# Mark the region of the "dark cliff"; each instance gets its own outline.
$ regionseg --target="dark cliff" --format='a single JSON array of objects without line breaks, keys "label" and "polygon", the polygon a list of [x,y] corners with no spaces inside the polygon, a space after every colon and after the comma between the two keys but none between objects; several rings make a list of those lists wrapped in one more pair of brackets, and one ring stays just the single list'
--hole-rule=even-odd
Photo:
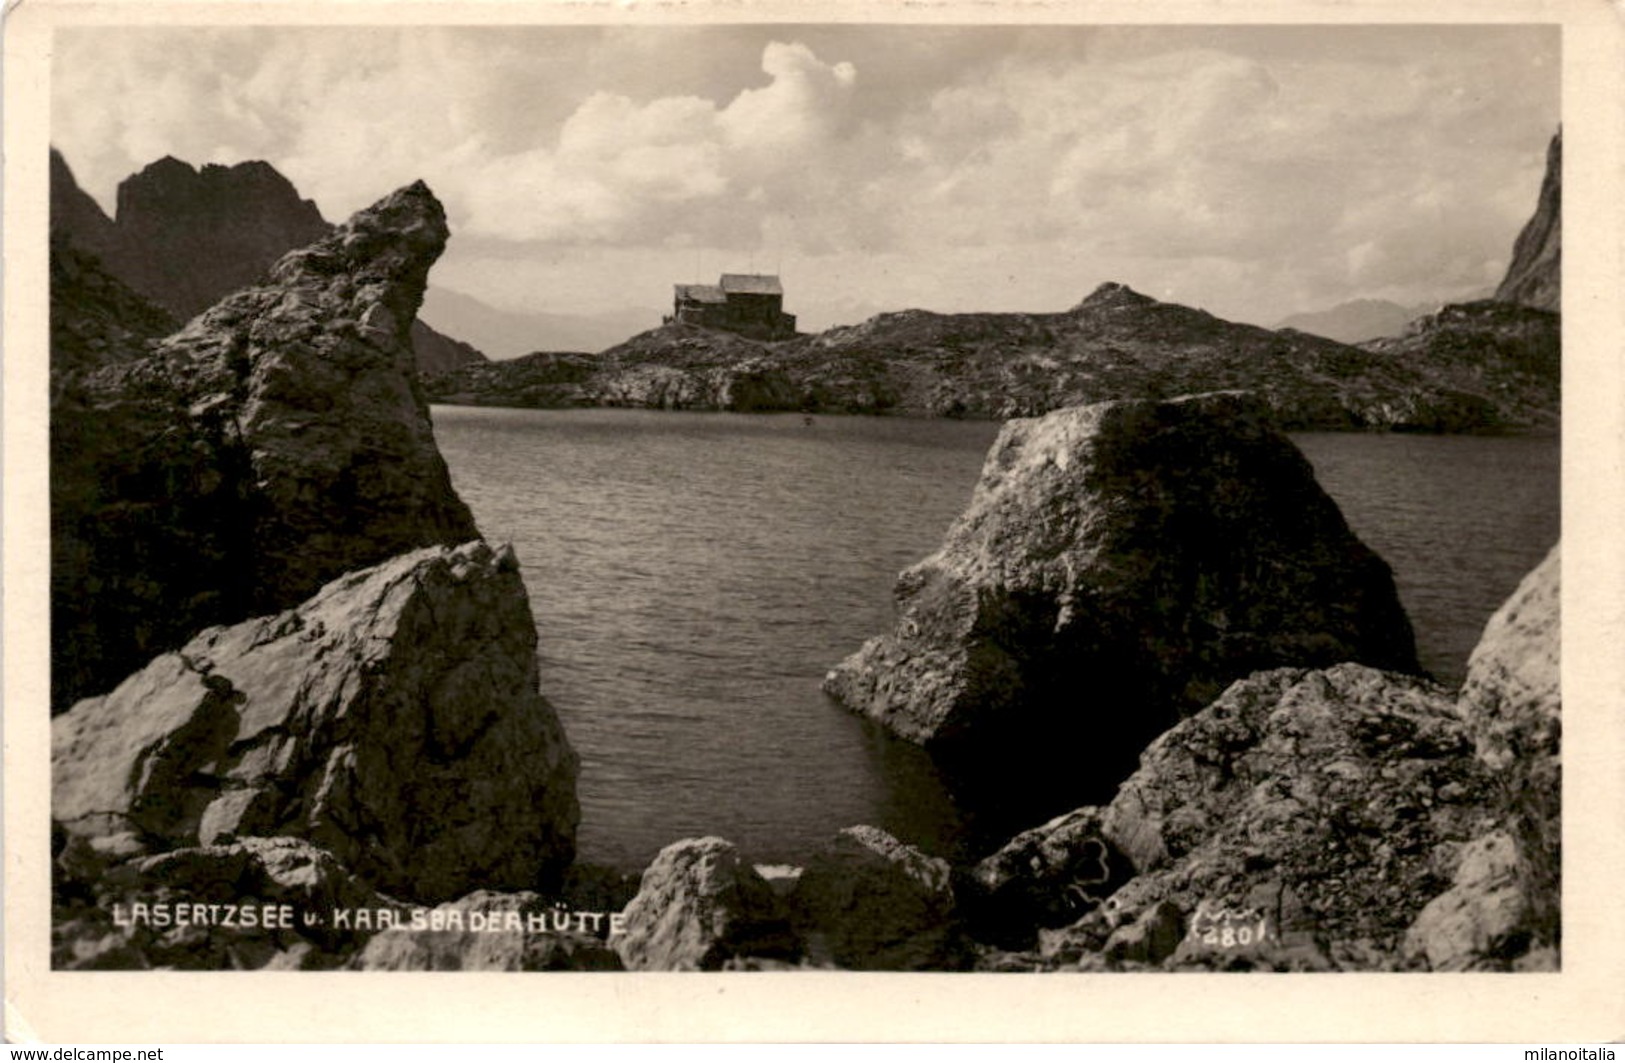
[{"label": "dark cliff", "polygon": [[50,365],[53,375],[80,371],[143,356],[149,345],[179,327],[174,316],[127,286],[106,270],[100,259],[58,233],[53,233],[49,253],[50,310]]},{"label": "dark cliff", "polygon": [[131,286],[184,320],[207,308],[227,292],[255,283],[284,252],[324,236],[331,229],[311,200],[301,199],[293,185],[267,163],[255,161],[232,166],[206,165],[199,169],[167,156],[120,183],[114,222],[118,242],[102,253],[112,271],[124,277]]},{"label": "dark cliff", "polygon": [[1509,268],[1495,294],[1495,299],[1537,309],[1555,312],[1561,311],[1561,214],[1562,148],[1560,132],[1553,137],[1548,149],[1546,169],[1534,213],[1516,239]]}]

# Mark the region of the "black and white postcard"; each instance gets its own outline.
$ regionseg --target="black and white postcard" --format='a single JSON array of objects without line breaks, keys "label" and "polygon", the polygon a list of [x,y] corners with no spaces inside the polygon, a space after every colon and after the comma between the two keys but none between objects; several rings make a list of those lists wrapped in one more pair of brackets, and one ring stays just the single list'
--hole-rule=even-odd
[{"label": "black and white postcard", "polygon": [[1378,3],[865,5],[35,4],[13,5],[6,20],[5,595],[7,1036],[15,1040],[1603,1040],[1621,1033],[1621,462],[1621,16],[1605,2],[1402,8]]}]

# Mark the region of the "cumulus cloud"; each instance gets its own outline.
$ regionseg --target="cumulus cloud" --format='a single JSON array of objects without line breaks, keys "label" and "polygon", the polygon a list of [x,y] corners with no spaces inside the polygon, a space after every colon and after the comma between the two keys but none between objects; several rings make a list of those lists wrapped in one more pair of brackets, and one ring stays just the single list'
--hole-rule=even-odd
[{"label": "cumulus cloud", "polygon": [[[197,162],[268,158],[335,219],[420,176],[441,194],[459,235],[442,273],[469,287],[560,289],[564,270],[624,277],[631,259],[669,264],[697,250],[722,261],[757,254],[807,271],[801,290],[834,305],[926,305],[947,309],[1065,306],[1107,278],[1256,319],[1345,298],[1412,289],[1411,300],[1482,287],[1502,264],[1538,185],[1544,142],[1557,124],[1556,34],[1539,28],[1183,31],[1156,27],[1054,31],[768,26],[629,30],[449,30],[147,31],[62,33],[55,71],[55,138],[91,191],[108,203],[117,179],[164,153]],[[571,280],[586,291],[620,287]]]},{"label": "cumulus cloud", "polygon": [[770,220],[817,191],[817,168],[842,152],[852,120],[850,92],[857,74],[849,63],[823,63],[805,45],[773,41],[764,50],[760,67],[770,80],[764,87],[747,89],[724,103],[693,97],[662,97],[641,104],[624,95],[600,91],[587,98],[562,124],[554,145],[495,158],[477,180],[460,182],[467,199],[469,226],[482,234],[512,238],[598,244],[752,242]]}]

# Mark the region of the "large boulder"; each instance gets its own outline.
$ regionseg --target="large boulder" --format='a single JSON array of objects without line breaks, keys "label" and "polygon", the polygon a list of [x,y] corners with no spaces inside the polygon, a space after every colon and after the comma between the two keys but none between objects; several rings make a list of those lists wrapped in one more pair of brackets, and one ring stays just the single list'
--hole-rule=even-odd
[{"label": "large boulder", "polygon": [[1429,907],[1412,931],[1411,953],[1436,969],[1500,969],[1530,953],[1529,964],[1555,966],[1560,937],[1561,815],[1560,550],[1557,546],[1526,578],[1490,620],[1471,657],[1457,706],[1481,760],[1494,779],[1498,828],[1476,840],[1469,856],[1463,856],[1453,888]]},{"label": "large boulder", "polygon": [[1465,845],[1493,824],[1492,781],[1446,691],[1427,681],[1346,663],[1327,670],[1281,669],[1253,675],[1155,741],[1102,817],[1102,833],[1137,874],[1102,906],[1112,924],[1129,925],[1159,902],[1169,901],[1187,916],[1193,931],[1174,960],[1195,965],[1224,965],[1244,956],[1261,965],[1295,966],[1294,951],[1308,950],[1337,967],[1399,966],[1404,937],[1423,905],[1450,886]]},{"label": "large boulder", "polygon": [[1560,659],[1561,655],[1561,548],[1555,545],[1541,564],[1531,571],[1489,621],[1468,662],[1468,673],[1459,697],[1459,708],[1472,733],[1480,757],[1495,770],[1521,772],[1512,788],[1533,791],[1528,797],[1549,800],[1550,818],[1555,822],[1561,727]]},{"label": "large boulder", "polygon": [[404,898],[434,904],[478,888],[517,889],[553,886],[574,855],[576,760],[552,707],[537,693],[536,632],[513,552],[475,542],[457,548],[429,547],[335,580],[297,609],[203,632],[179,651],[161,655],[106,696],[87,699],[53,722],[53,817],[70,836],[115,838],[130,834],[169,847],[207,845],[249,835],[301,836],[324,848],[373,887]]},{"label": "large boulder", "polygon": [[894,632],[873,639],[826,676],[826,691],[901,735],[962,761],[960,776],[1019,777],[1024,792],[1048,785],[1058,791],[1050,811],[1086,800],[1104,801],[1150,739],[1253,671],[1281,666],[1323,666],[1350,660],[1392,670],[1417,671],[1414,639],[1386,564],[1356,538],[1300,451],[1273,426],[1265,406],[1248,395],[1226,391],[1163,402],[1120,400],[1007,423],[990,451],[973,498],[936,553],[901,573],[895,590],[899,619]]},{"label": "large boulder", "polygon": [[1489,622],[1456,695],[1422,679],[1346,664],[1324,671],[1282,670],[1253,675],[1154,742],[1107,808],[1084,807],[1022,833],[970,871],[979,905],[978,940],[1019,953],[985,951],[978,964],[987,969],[1112,969],[1148,965],[1178,968],[1548,970],[1558,967],[1560,739],[1560,553],[1555,547]]},{"label": "large boulder", "polygon": [[64,381],[52,399],[52,478],[53,708],[59,711],[85,695],[100,694],[156,654],[179,646],[200,628],[290,608],[338,575],[426,545],[465,542],[479,534],[435,446],[426,406],[414,386],[410,329],[429,274],[448,237],[443,209],[421,182],[391,194],[315,244],[283,257],[264,284],[229,296],[143,356]]},{"label": "large boulder", "polygon": [[800,955],[801,943],[791,929],[783,903],[762,876],[724,838],[708,837],[677,841],[662,850],[644,873],[639,891],[625,910],[624,931],[611,941],[627,969],[648,971],[718,970],[736,960],[757,957],[791,961]]},{"label": "large boulder", "polygon": [[841,830],[832,843],[809,860],[790,898],[797,922],[807,940],[814,961],[828,960],[843,968],[866,970],[925,970],[961,967],[968,963],[949,863],[928,856],[876,827],[861,825]]}]

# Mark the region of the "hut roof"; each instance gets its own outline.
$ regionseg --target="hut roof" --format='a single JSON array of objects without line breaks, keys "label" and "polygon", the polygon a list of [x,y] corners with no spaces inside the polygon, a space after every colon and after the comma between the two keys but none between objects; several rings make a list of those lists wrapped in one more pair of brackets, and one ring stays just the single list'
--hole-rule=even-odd
[{"label": "hut roof", "polygon": [[726,296],[722,287],[704,284],[675,284],[677,298],[702,303],[712,303],[721,304],[726,302]]},{"label": "hut roof", "polygon": [[767,295],[782,295],[784,290],[777,275],[736,274],[722,274],[719,285],[724,293]]}]

